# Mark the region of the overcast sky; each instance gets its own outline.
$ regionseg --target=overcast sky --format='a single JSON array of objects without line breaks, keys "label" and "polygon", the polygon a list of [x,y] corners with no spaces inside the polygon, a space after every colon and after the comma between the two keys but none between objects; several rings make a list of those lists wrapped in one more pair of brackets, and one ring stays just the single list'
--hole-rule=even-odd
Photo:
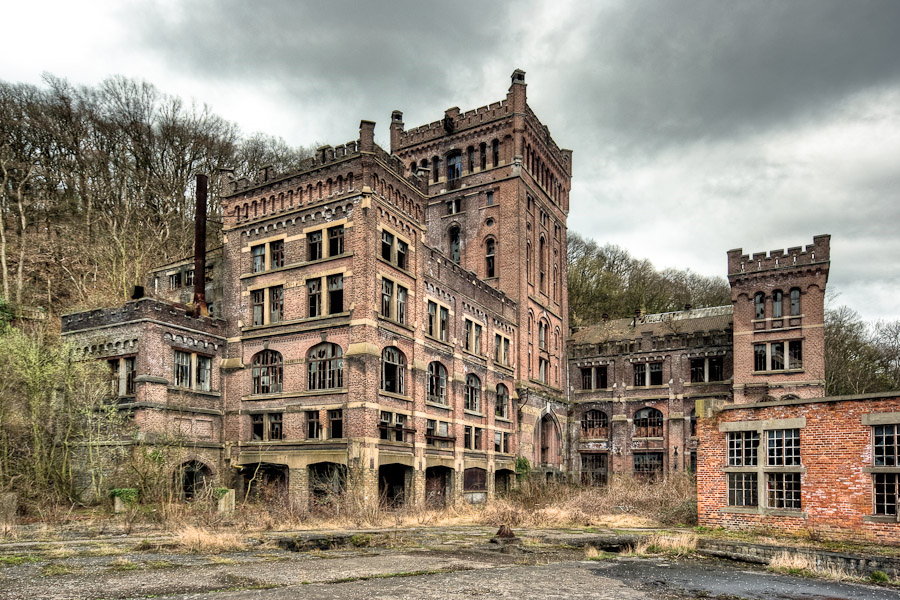
[{"label": "overcast sky", "polygon": [[812,243],[813,234],[832,234],[831,290],[839,294],[832,303],[849,305],[869,319],[900,317],[900,1],[828,0],[744,1],[616,1],[490,2],[237,0],[166,2],[117,0],[81,2],[29,0],[6,5],[0,47],[0,79],[39,83],[43,72],[92,85],[113,74],[146,79],[165,92],[204,103],[249,134],[258,131],[284,138],[289,144],[341,143],[357,137],[360,118],[377,121],[376,138],[386,147],[390,110],[402,109],[407,128],[436,120],[452,105],[465,110],[504,98],[513,69],[525,69],[529,103],[561,147],[574,149],[574,174],[569,227],[581,235],[620,245],[662,267],[690,268],[705,274],[725,275],[726,250],[741,246],[747,253]]}]

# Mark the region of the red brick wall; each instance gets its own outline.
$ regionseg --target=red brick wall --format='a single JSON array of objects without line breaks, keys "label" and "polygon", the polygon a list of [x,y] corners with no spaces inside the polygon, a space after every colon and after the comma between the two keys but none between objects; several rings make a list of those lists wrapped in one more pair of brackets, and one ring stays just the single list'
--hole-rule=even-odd
[{"label": "red brick wall", "polygon": [[[872,475],[866,469],[872,466],[872,426],[864,424],[863,417],[870,413],[900,413],[900,395],[895,393],[789,402],[771,402],[738,406],[722,410],[712,417],[699,419],[698,430],[700,445],[698,472],[698,510],[700,525],[736,529],[760,528],[816,535],[828,538],[856,538],[887,543],[900,543],[900,523],[876,522],[871,519],[874,510]],[[774,419],[794,419],[802,417],[807,420],[800,432],[801,463],[805,470],[801,477],[801,510],[797,515],[729,512],[725,468],[727,464],[727,434],[719,429],[723,424],[744,421],[760,421]],[[760,442],[760,462],[764,462],[765,437]],[[765,504],[765,498],[760,497],[760,504]]]}]

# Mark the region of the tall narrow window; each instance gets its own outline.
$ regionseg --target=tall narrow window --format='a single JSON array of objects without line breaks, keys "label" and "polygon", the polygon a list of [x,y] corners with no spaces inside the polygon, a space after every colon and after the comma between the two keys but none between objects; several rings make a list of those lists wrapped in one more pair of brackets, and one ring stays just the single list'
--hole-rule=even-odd
[{"label": "tall narrow window", "polygon": [[448,155],[446,173],[448,182],[454,182],[462,176],[462,157],[460,152],[456,151]]},{"label": "tall narrow window", "polygon": [[340,346],[332,343],[321,343],[310,349],[307,355],[308,369],[308,390],[321,390],[339,388],[343,387],[343,371],[342,350]]},{"label": "tall narrow window", "polygon": [[773,312],[772,316],[777,319],[782,318],[783,314],[783,294],[781,290],[775,290],[772,295],[773,308]]},{"label": "tall narrow window", "polygon": [[392,262],[394,241],[394,235],[386,231],[382,231],[381,256],[384,260]]},{"label": "tall narrow window", "polygon": [[474,172],[475,168],[475,159],[474,157],[475,151],[473,147],[469,146],[466,151],[467,155],[467,159],[466,163],[468,172],[470,173]]},{"label": "tall narrow window", "polygon": [[396,311],[396,321],[400,323],[406,323],[407,303],[407,294],[408,292],[406,288],[398,285],[397,288]]},{"label": "tall narrow window", "polygon": [[482,143],[479,145],[479,149],[480,169],[482,170],[486,169],[487,163],[487,147],[486,143]]},{"label": "tall narrow window", "polygon": [[329,314],[334,314],[343,312],[343,290],[344,286],[343,279],[343,274],[335,274],[327,277],[328,295]]},{"label": "tall narrow window", "polygon": [[191,354],[187,352],[175,350],[174,354],[175,370],[175,386],[187,388],[191,387],[192,378],[191,375]]},{"label": "tall narrow window", "polygon": [[761,292],[757,292],[754,297],[755,319],[765,319],[765,295]]},{"label": "tall narrow window", "polygon": [[319,260],[323,257],[322,236],[322,231],[315,231],[309,233],[307,238],[308,258],[309,261]]},{"label": "tall narrow window", "polygon": [[284,240],[277,240],[269,243],[270,261],[270,268],[274,269],[282,267],[285,265],[284,250]]},{"label": "tall narrow window", "polygon": [[539,241],[538,257],[539,265],[539,289],[542,291],[546,291],[546,260],[545,256],[546,250],[546,242],[542,234]]},{"label": "tall narrow window", "polygon": [[492,154],[492,166],[495,167],[499,166],[500,160],[500,144],[499,140],[495,139],[492,142],[491,152]]},{"label": "tall narrow window", "polygon": [[344,242],[344,226],[340,225],[328,229],[329,247],[329,256],[337,256],[343,254],[345,249]]},{"label": "tall narrow window", "polygon": [[485,264],[486,262],[485,274],[486,278],[491,278],[495,277],[495,240],[492,238],[487,238],[485,245]]},{"label": "tall narrow window", "polygon": [[321,282],[321,278],[307,280],[308,317],[317,317],[322,315],[322,305]]},{"label": "tall narrow window", "polygon": [[387,318],[391,318],[391,307],[393,296],[394,285],[392,281],[383,278],[382,283],[381,306],[381,315]]},{"label": "tall narrow window", "polygon": [[319,411],[306,411],[307,433],[307,439],[319,439],[321,435],[321,428],[319,416]]},{"label": "tall narrow window", "polygon": [[269,289],[269,323],[276,323],[283,320],[283,286],[274,286]]},{"label": "tall narrow window", "polygon": [[329,438],[343,438],[343,413],[342,409],[328,410],[329,424]]},{"label": "tall narrow window", "polygon": [[790,290],[790,316],[800,316],[801,312],[800,299],[800,288],[794,288]]},{"label": "tall narrow window", "polygon": [[480,412],[481,380],[475,375],[470,373],[466,378],[465,389],[465,403],[464,408],[469,411]]},{"label": "tall narrow window", "polygon": [[432,337],[437,337],[437,311],[438,305],[434,302],[429,300],[427,303],[427,311],[428,315],[427,322],[427,334]]},{"label": "tall narrow window", "polygon": [[207,356],[202,356],[198,355],[197,360],[196,389],[203,391],[211,391],[212,366],[212,358]]},{"label": "tall narrow window", "polygon": [[252,324],[255,326],[263,325],[265,322],[265,289],[260,289],[251,291],[252,319]]},{"label": "tall narrow window", "polygon": [[505,419],[509,418],[510,410],[509,408],[510,400],[508,388],[503,384],[498,384],[496,387],[496,398],[495,415],[496,417]]},{"label": "tall narrow window", "polygon": [[449,338],[449,309],[442,306],[439,309],[439,339],[446,342]]},{"label": "tall narrow window", "polygon": [[386,392],[401,394],[405,394],[404,375],[406,360],[405,356],[400,350],[395,347],[389,346],[384,349],[382,353],[382,382],[381,389]]},{"label": "tall narrow window", "polygon": [[251,247],[251,254],[252,264],[251,268],[252,272],[260,272],[265,270],[265,243]]},{"label": "tall narrow window", "polygon": [[443,404],[447,403],[446,393],[447,377],[447,371],[442,363],[435,361],[428,364],[427,371],[427,398],[429,402]]},{"label": "tall narrow window", "polygon": [[450,228],[448,233],[449,241],[449,255],[452,262],[459,264],[461,259],[460,229],[455,226]]},{"label": "tall narrow window", "polygon": [[282,391],[283,369],[283,361],[281,353],[271,350],[264,350],[253,356],[252,365],[251,376],[253,389],[251,393],[258,394],[278,393]]}]

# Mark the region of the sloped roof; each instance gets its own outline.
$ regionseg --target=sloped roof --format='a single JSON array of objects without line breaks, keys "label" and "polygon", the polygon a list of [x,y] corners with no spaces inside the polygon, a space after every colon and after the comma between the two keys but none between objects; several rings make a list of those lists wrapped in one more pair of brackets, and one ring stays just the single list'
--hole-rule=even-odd
[{"label": "sloped roof", "polygon": [[617,340],[627,340],[640,338],[646,333],[658,336],[686,333],[696,333],[708,331],[719,331],[731,329],[733,306],[720,306],[663,313],[644,315],[635,319],[634,317],[614,319],[577,329],[570,338],[571,344],[594,344]]}]

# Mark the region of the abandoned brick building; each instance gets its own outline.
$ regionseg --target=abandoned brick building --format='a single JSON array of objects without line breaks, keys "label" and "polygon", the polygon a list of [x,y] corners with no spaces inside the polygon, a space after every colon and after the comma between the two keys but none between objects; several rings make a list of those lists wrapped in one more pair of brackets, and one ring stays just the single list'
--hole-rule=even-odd
[{"label": "abandoned brick building", "polygon": [[426,501],[436,504],[464,495],[476,502],[512,485],[518,456],[543,473],[564,471],[566,286],[565,257],[572,152],[559,149],[526,102],[524,72],[515,71],[506,99],[465,113],[450,108],[439,121],[406,131],[399,110],[391,115],[389,153],[374,144],[374,122],[362,121],[359,139],[337,147],[323,146],[298,172],[277,174],[265,168],[255,181],[226,179],[220,200],[225,220],[223,247],[208,262],[207,296],[215,297],[212,317],[187,315],[184,288],[195,276],[190,259],[163,267],[151,275],[151,297],[136,298],[121,308],[67,315],[63,319],[64,334],[88,356],[108,360],[117,377],[117,393],[146,437],[177,436],[190,451],[181,465],[188,490],[204,477],[260,476],[283,483],[294,503],[348,484],[394,505]]},{"label": "abandoned brick building", "polygon": [[[267,167],[252,181],[224,174],[220,199],[225,221],[222,248],[161,267],[149,275],[149,293],[118,307],[63,316],[63,332],[85,357],[109,361],[120,406],[132,415],[143,440],[166,439],[182,448],[176,468],[187,496],[208,477],[239,486],[264,479],[299,507],[349,485],[371,501],[440,505],[461,498],[480,502],[512,486],[518,469],[599,484],[615,473],[655,480],[673,472],[697,472],[700,521],[730,527],[812,527],[884,539],[898,535],[900,403],[896,396],[824,398],[824,298],[830,263],[829,235],[816,236],[811,245],[748,255],[737,249],[727,253],[732,305],[611,319],[569,332],[567,320],[566,240],[573,153],[559,148],[527,104],[524,73],[516,70],[505,100],[467,112],[451,107],[438,122],[406,130],[399,110],[391,114],[389,152],[374,144],[374,122],[361,121],[359,139],[336,147],[324,146],[296,172],[279,174]],[[210,316],[198,316],[187,303],[191,282],[212,302]],[[197,285],[193,271],[205,263],[205,280]]]}]

